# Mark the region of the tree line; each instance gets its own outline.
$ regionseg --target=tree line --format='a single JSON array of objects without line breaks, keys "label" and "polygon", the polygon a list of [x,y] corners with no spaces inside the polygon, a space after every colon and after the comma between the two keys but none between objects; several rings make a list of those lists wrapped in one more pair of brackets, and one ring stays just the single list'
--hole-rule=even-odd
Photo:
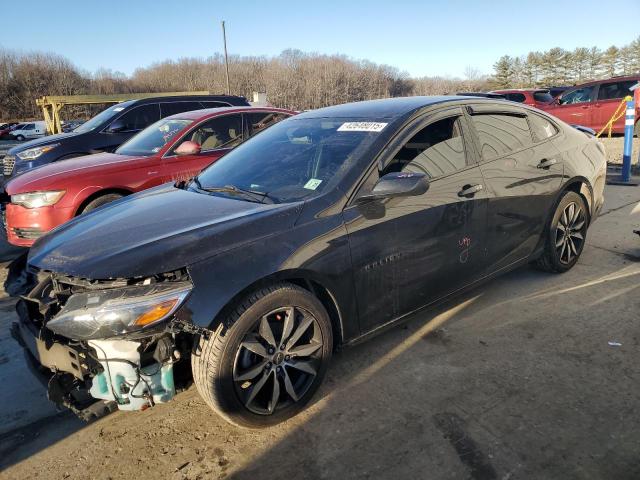
[{"label": "tree line", "polygon": [[[584,80],[640,71],[640,37],[628,45],[604,50],[579,48],[571,52],[556,48],[543,52],[532,52],[522,57],[503,56],[495,63],[493,75],[487,76],[470,67],[465,70],[465,78],[437,77],[414,78],[395,67],[338,55],[327,55],[290,49],[275,57],[255,56],[230,56],[229,61],[231,93],[250,97],[254,91],[266,92],[269,102],[276,106],[300,110],[317,108],[347,102],[396,96],[452,94],[461,91],[482,91],[498,88],[571,84]],[[105,69],[92,73],[84,72],[64,57],[53,53],[20,53],[0,48],[0,120],[21,120],[42,118],[34,99],[46,95],[107,94],[149,92],[205,90],[223,94],[226,90],[224,59],[219,53],[207,58],[185,58],[165,61],[135,70],[131,76]],[[67,106],[63,111],[64,119],[87,118],[103,106]]]},{"label": "tree line", "polygon": [[534,51],[520,57],[502,56],[494,65],[494,72],[490,82],[494,88],[502,88],[542,87],[577,84],[591,79],[608,78],[619,75],[628,75],[640,73],[640,36],[627,45],[621,47],[611,46],[604,50],[594,47],[589,48],[581,47],[571,51],[560,48],[553,48],[542,52]]}]

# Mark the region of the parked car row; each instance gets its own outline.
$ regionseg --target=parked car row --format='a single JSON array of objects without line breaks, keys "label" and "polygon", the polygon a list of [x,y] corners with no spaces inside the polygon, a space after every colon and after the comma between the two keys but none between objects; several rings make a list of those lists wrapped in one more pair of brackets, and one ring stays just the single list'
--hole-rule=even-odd
[{"label": "parked car row", "polygon": [[[598,131],[604,128],[626,96],[633,96],[632,87],[640,82],[640,75],[615,78],[594,81],[561,90],[555,99],[547,89],[523,89],[497,90],[491,93],[504,95],[507,100],[514,101],[539,108],[553,115],[570,124],[577,124]],[[624,133],[624,115],[613,124],[612,132],[618,134]],[[635,135],[640,134],[640,105],[636,105],[636,114]]]},{"label": "parked car row", "polygon": [[[17,304],[19,318],[11,332],[47,374],[48,398],[79,413],[107,403],[123,410],[140,410],[172,399],[178,387],[191,379],[208,405],[230,422],[247,427],[266,427],[299,413],[321,384],[335,347],[351,345],[405,319],[408,315],[525,263],[533,262],[548,272],[565,272],[575,265],[584,247],[588,228],[602,208],[606,166],[604,149],[596,139],[537,109],[489,97],[452,96],[396,98],[341,105],[298,114],[280,109],[237,106],[161,116],[162,108],[152,107],[155,122],[113,152],[54,163],[20,175],[6,185],[12,201],[7,210],[11,241],[31,240],[49,228],[74,217],[33,243],[26,268],[32,283]],[[96,124],[96,135],[122,131],[123,121],[112,111]],[[151,187],[97,208],[95,186],[117,196]]]},{"label": "parked car row", "polygon": [[105,152],[53,163],[28,171],[12,180],[6,186],[6,193],[11,197],[6,209],[6,227],[8,242],[19,246],[31,246],[35,240],[50,230],[78,215],[89,212],[105,204],[133,193],[171,181],[188,180],[232,149],[265,128],[293,114],[292,111],[265,107],[259,108],[239,106],[192,111],[172,115],[156,122],[131,138],[112,153]]}]

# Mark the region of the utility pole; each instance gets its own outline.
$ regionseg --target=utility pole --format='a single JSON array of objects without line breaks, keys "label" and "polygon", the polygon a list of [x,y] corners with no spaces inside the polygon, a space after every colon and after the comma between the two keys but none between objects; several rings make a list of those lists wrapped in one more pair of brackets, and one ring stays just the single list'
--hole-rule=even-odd
[{"label": "utility pole", "polygon": [[230,89],[229,73],[228,60],[227,47],[226,38],[225,21],[222,21],[222,28],[223,38],[224,48],[225,62],[226,76],[227,90],[227,94],[229,95],[231,94]]}]

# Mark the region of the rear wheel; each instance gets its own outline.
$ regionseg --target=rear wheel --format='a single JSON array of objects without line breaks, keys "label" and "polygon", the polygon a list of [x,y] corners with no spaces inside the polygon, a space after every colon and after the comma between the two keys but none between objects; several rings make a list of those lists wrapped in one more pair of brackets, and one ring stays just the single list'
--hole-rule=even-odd
[{"label": "rear wheel", "polygon": [[555,212],[547,231],[543,255],[536,262],[537,266],[543,270],[551,272],[562,273],[572,268],[578,260],[583,250],[586,239],[588,223],[588,213],[586,203],[581,195],[570,191],[565,193],[558,204]]},{"label": "rear wheel", "polygon": [[87,204],[81,212],[81,214],[87,213],[100,207],[101,206],[119,199],[123,197],[123,195],[115,193],[106,194],[96,198]]},{"label": "rear wheel", "polygon": [[244,299],[216,332],[208,338],[201,338],[197,350],[192,356],[192,369],[195,383],[200,394],[211,408],[228,421],[236,425],[254,428],[266,427],[283,421],[299,413],[310,399],[321,383],[331,357],[333,341],[330,319],[321,302],[309,292],[295,285],[283,283],[262,289]]}]

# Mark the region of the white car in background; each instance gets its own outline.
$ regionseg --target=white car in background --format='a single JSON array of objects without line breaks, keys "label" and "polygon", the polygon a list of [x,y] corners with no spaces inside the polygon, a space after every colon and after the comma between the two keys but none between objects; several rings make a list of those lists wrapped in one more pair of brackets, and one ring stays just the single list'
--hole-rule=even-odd
[{"label": "white car in background", "polygon": [[44,121],[36,121],[34,122],[27,122],[22,125],[19,129],[16,129],[11,132],[11,136],[17,140],[20,141],[42,137],[46,134],[46,125]]}]

